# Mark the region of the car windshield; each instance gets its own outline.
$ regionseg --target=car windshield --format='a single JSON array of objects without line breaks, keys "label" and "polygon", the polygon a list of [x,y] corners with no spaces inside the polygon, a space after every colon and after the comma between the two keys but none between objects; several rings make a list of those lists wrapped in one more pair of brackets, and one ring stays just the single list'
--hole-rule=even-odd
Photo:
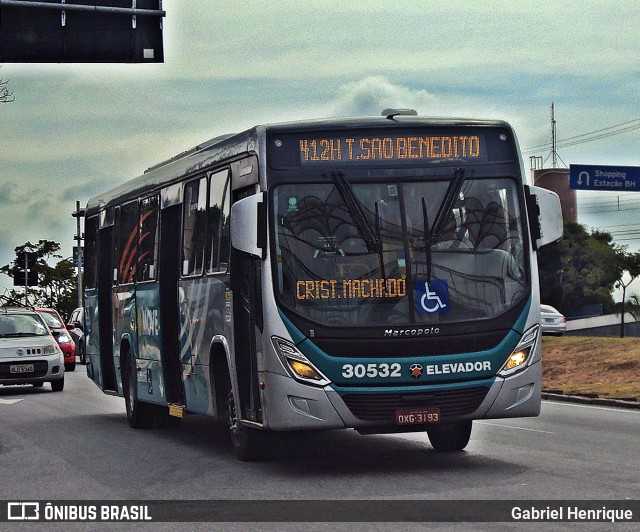
[{"label": "car windshield", "polygon": [[0,316],[0,338],[18,337],[27,336],[46,336],[50,332],[37,316],[28,314],[6,314]]},{"label": "car windshield", "polygon": [[39,315],[43,318],[48,327],[54,329],[63,328],[64,326],[56,313],[49,311],[38,311]]},{"label": "car windshield", "polygon": [[416,182],[402,181],[361,184],[348,182],[288,184],[275,187],[273,195],[275,221],[276,292],[280,302],[288,309],[317,323],[336,326],[426,324],[493,318],[518,304],[528,294],[528,277],[525,265],[523,233],[516,183],[510,179],[465,179],[462,173],[456,173],[448,179]]}]

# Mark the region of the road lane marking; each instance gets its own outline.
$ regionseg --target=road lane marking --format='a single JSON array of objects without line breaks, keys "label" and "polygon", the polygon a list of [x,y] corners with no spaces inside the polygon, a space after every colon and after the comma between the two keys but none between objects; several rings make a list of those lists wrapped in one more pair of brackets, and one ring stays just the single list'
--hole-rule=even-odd
[{"label": "road lane marking", "polygon": [[0,399],[0,404],[4,404],[9,405],[14,404],[23,400],[24,399],[13,399],[9,400],[5,399]]},{"label": "road lane marking", "polygon": [[551,404],[555,405],[573,407],[577,407],[591,409],[611,411],[628,413],[632,413],[637,415],[640,414],[640,409],[627,408],[623,407],[619,407],[596,405],[592,405],[577,403],[566,401],[545,401],[546,404]]},{"label": "road lane marking", "polygon": [[527,428],[509,425],[495,423],[491,423],[484,421],[476,421],[481,424],[499,427],[508,428],[518,429],[519,430],[535,432],[547,434],[554,434],[554,432],[547,431],[536,429]]}]

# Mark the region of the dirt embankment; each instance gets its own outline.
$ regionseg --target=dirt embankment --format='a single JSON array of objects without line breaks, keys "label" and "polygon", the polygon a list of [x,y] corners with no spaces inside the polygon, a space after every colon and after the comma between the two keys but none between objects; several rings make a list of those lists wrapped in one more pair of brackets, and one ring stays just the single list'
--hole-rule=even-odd
[{"label": "dirt embankment", "polygon": [[545,337],[543,339],[543,391],[559,390],[564,393],[577,394],[596,394],[600,397],[624,399],[635,398],[640,401],[640,339],[633,338],[569,337]]}]

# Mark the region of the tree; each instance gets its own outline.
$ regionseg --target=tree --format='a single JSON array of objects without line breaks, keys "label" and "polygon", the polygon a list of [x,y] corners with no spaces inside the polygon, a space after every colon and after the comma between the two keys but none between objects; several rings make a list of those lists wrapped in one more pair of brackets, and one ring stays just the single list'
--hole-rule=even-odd
[{"label": "tree", "polygon": [[[29,287],[29,302],[35,306],[56,308],[66,318],[76,306],[75,293],[77,289],[77,279],[72,259],[64,259],[58,253],[61,247],[59,243],[47,240],[40,240],[36,245],[29,242],[15,248],[16,254],[25,251],[34,252],[37,258],[38,278],[39,287]],[[0,272],[10,276],[20,267],[15,260],[0,268]],[[24,301],[24,294],[14,290],[9,291],[9,296],[19,301]],[[47,264],[54,259],[62,259],[57,261],[53,267]]]},{"label": "tree", "polygon": [[630,313],[636,321],[640,321],[640,297],[638,294],[634,294],[629,297],[625,304],[627,308],[625,311]]},{"label": "tree", "polygon": [[626,300],[626,290],[631,283],[638,277],[640,277],[640,252],[634,253],[626,253],[622,249],[620,259],[623,265],[623,273],[627,274],[627,279],[626,283],[623,275],[619,278],[616,284],[616,288],[622,289],[622,299],[621,303],[616,304],[616,312],[621,315],[621,329],[620,336],[624,338],[625,332],[625,312],[630,312],[636,321],[638,320],[638,296],[634,294],[629,300]]},{"label": "tree", "polygon": [[586,304],[602,304],[606,312],[612,312],[615,306],[612,296],[615,283],[621,278],[624,267],[623,261],[624,249],[614,243],[612,237],[609,233],[597,231],[589,234],[583,225],[571,222],[564,222],[564,238],[559,242],[543,248],[538,255],[541,295],[542,301],[555,307],[565,314],[572,315]]},{"label": "tree", "polygon": [[9,90],[7,86],[9,80],[5,80],[2,78],[0,78],[0,103],[9,103],[14,101],[15,97],[13,96],[13,92]]}]

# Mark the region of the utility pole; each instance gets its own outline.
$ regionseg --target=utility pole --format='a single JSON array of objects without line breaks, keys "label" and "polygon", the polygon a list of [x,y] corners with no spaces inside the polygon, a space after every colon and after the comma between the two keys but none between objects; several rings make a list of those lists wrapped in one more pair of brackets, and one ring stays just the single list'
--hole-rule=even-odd
[{"label": "utility pole", "polygon": [[25,251],[24,256],[24,261],[25,283],[25,306],[29,306],[28,291],[29,279],[28,281],[29,263],[29,253]]},{"label": "utility pole", "polygon": [[80,201],[76,200],[76,210],[70,214],[76,219],[76,233],[73,240],[77,241],[77,281],[78,285],[77,298],[77,307],[83,307],[83,277],[82,273],[83,257],[83,235],[81,231],[81,217],[84,217],[85,210],[80,208]]},{"label": "utility pole", "polygon": [[552,101],[551,108],[551,115],[552,137],[552,162],[553,168],[557,168],[557,136],[555,114],[555,106]]}]

